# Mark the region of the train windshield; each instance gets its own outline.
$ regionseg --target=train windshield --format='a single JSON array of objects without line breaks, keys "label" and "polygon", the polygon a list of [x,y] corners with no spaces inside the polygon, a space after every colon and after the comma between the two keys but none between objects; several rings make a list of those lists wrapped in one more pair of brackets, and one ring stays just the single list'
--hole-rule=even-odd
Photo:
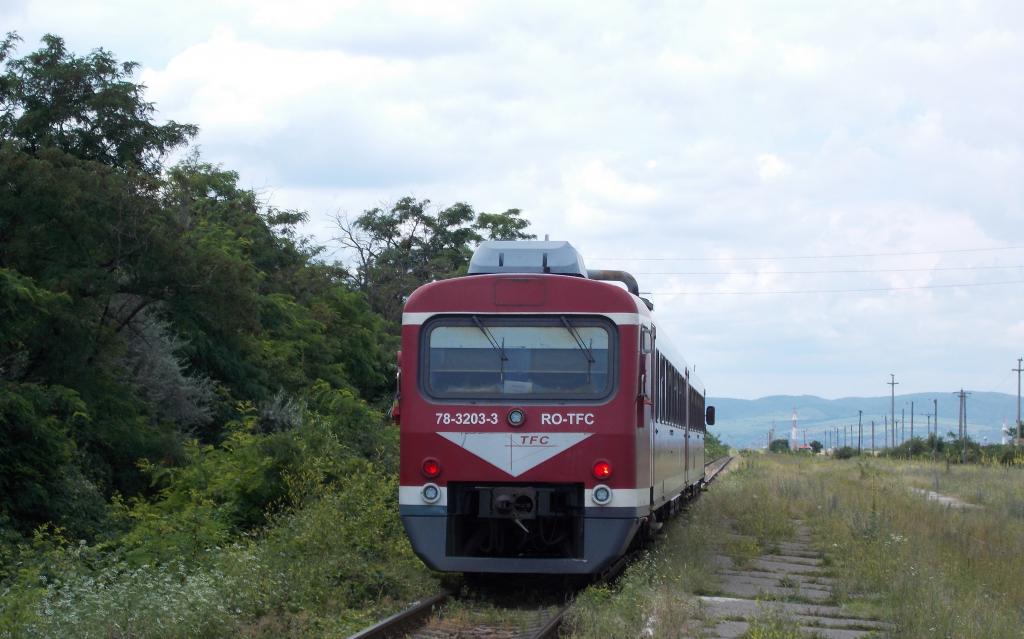
[{"label": "train windshield", "polygon": [[602,318],[566,316],[500,318],[480,316],[440,319],[427,325],[422,378],[428,395],[440,398],[489,399],[601,399],[612,391],[614,356],[614,326]]}]

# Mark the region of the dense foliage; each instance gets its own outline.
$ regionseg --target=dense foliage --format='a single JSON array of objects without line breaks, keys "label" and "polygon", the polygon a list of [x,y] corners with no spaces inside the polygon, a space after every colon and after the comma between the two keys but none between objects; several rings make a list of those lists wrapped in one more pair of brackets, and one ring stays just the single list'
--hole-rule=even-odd
[{"label": "dense foliage", "polygon": [[[0,370],[4,432],[0,512],[23,532],[52,521],[79,536],[94,537],[105,529],[104,503],[116,494],[131,497],[150,492],[157,477],[152,465],[175,466],[190,462],[189,441],[218,445],[229,435],[246,401],[259,416],[255,430],[273,431],[292,426],[282,403],[301,403],[318,380],[373,400],[387,392],[390,342],[385,323],[370,311],[362,296],[344,286],[344,269],[317,261],[320,250],[295,234],[305,214],[263,206],[251,192],[238,186],[238,175],[203,162],[195,155],[168,170],[160,164],[168,152],[187,143],[194,126],[152,123],[153,106],[141,100],[141,87],[131,81],[132,64],[119,64],[102,49],[82,58],[65,51],[62,40],[48,35],[40,51],[7,62],[0,90],[0,284],[3,313]],[[8,57],[15,39],[9,35],[0,50]]]},{"label": "dense foliage", "polygon": [[770,452],[777,453],[790,452],[790,447],[789,440],[785,439],[775,439],[770,442],[769,449]]},{"label": "dense foliage", "polygon": [[704,447],[705,445],[705,459],[709,461],[728,455],[730,451],[729,447],[721,441],[721,440],[715,433],[708,431],[705,436]]},{"label": "dense foliage", "polygon": [[[394,508],[397,432],[381,413],[392,391],[397,311],[405,294],[426,281],[464,271],[474,241],[527,237],[519,210],[480,215],[463,203],[441,210],[406,197],[389,210],[372,209],[348,226],[348,247],[363,247],[353,268],[325,259],[325,250],[298,233],[306,213],[267,206],[232,171],[210,164],[188,148],[197,127],[174,122],[158,123],[130,64],[101,49],[78,57],[56,36],[45,37],[40,50],[15,58],[16,34],[0,41],[0,415],[0,627],[31,636],[231,635],[242,618],[272,620],[246,634],[301,634],[331,610],[348,610],[371,598],[407,596],[423,574],[403,537]],[[158,618],[169,605],[181,619]],[[169,166],[172,151],[185,159]]]}]

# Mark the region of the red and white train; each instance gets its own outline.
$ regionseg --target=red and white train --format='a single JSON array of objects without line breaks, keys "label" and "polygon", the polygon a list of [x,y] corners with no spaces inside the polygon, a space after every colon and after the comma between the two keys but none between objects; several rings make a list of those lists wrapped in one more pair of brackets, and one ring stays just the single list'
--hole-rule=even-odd
[{"label": "red and white train", "polygon": [[657,528],[704,479],[704,424],[714,424],[714,407],[705,408],[705,389],[656,324],[631,275],[617,271],[587,271],[578,252],[566,242],[496,241],[482,243],[472,258],[468,276],[423,285],[409,297],[403,312],[398,401],[394,413],[400,424],[400,515],[415,552],[435,570],[474,573],[538,573],[593,574],[624,554],[636,536]]}]

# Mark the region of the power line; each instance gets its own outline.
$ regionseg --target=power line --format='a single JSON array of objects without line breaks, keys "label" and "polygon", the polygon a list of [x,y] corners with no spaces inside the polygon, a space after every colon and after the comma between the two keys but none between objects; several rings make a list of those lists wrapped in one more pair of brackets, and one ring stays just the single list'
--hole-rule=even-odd
[{"label": "power line", "polygon": [[872,269],[843,269],[780,271],[676,271],[654,272],[635,272],[634,275],[650,276],[679,275],[719,275],[723,276],[738,275],[782,275],[805,274],[859,274],[882,273],[917,272],[962,271],[1012,269],[1023,269],[1024,265],[1011,265],[1009,266],[973,266],[951,267],[914,268]]},{"label": "power line", "polygon": [[986,386],[981,388],[987,388],[989,392],[1001,392],[1004,385],[1010,378],[1014,371],[1015,370],[1011,369],[1001,378],[998,384]]},{"label": "power line", "polygon": [[1024,246],[1007,246],[1005,247],[973,248],[967,249],[952,249],[929,251],[907,251],[884,253],[871,253],[819,255],[777,256],[760,256],[756,257],[746,256],[719,257],[595,257],[590,259],[599,260],[628,261],[741,261],[826,259],[898,256],[927,255],[1017,250],[1024,249]]},{"label": "power line", "polygon": [[682,295],[750,295],[824,293],[842,293],[883,292],[928,289],[955,288],[968,288],[1020,284],[1024,284],[1024,280],[975,283],[922,285],[918,286],[841,289],[810,289],[788,290],[720,291],[674,291],[644,292],[643,295],[663,295],[667,296]]}]

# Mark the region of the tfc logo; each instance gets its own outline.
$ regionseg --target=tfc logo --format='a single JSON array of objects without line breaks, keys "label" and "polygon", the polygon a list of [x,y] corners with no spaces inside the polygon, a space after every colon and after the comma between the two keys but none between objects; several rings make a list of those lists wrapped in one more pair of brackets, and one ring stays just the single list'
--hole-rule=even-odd
[{"label": "tfc logo", "polygon": [[524,434],[520,436],[520,445],[532,445],[547,446],[550,442],[550,437],[546,435],[530,435]]}]

